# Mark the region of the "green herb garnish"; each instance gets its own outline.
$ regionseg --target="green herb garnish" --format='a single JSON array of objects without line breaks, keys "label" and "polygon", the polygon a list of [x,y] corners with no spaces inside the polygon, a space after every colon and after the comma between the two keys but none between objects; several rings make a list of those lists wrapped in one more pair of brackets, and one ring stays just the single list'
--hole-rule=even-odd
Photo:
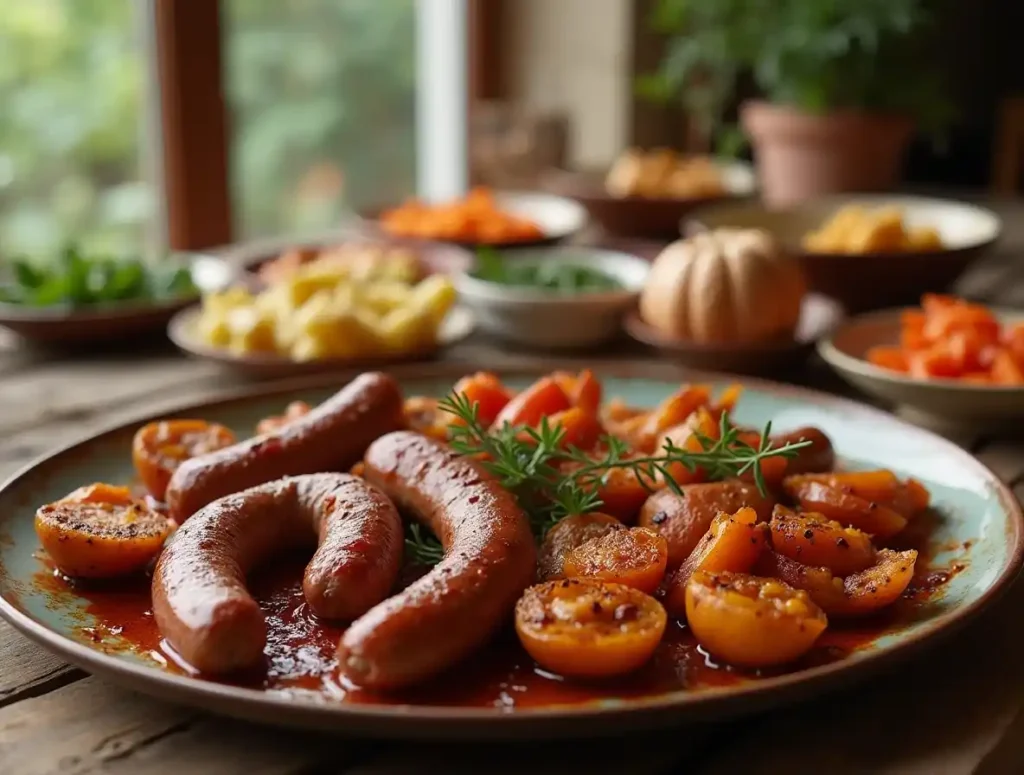
[{"label": "green herb garnish", "polygon": [[66,306],[83,307],[133,301],[158,301],[189,296],[197,293],[190,270],[180,264],[152,265],[137,259],[118,259],[103,255],[87,255],[73,244],[63,250],[55,261],[44,265],[20,257],[0,265],[0,301],[32,307]]},{"label": "green herb garnish", "polygon": [[[551,527],[566,516],[598,510],[603,504],[596,490],[611,469],[625,469],[633,472],[642,486],[653,492],[656,481],[661,480],[674,492],[681,493],[682,489],[669,472],[670,466],[679,464],[691,471],[702,468],[712,480],[752,473],[757,487],[763,494],[767,491],[760,464],[766,459],[777,456],[790,458],[811,442],[799,441],[773,448],[770,440],[771,424],[765,425],[760,445],[755,447],[743,442],[724,412],[720,421],[720,438],[713,439],[697,434],[703,448],[700,452],[684,449],[667,440],[657,454],[629,458],[629,445],[614,436],[601,437],[606,452],[596,458],[577,448],[563,446],[564,428],[551,425],[544,419],[537,428],[507,425],[493,433],[478,422],[476,403],[460,394],[452,394],[439,401],[440,408],[458,418],[460,422],[449,427],[450,445],[459,455],[485,455],[484,467],[507,489],[512,492],[529,516],[536,539],[541,541]],[[436,564],[444,553],[437,538],[417,528],[406,540],[406,547],[416,562],[426,565]],[[561,471],[562,463],[576,464],[574,470]]]},{"label": "green herb garnish", "polygon": [[477,250],[477,265],[472,276],[484,281],[563,294],[596,293],[617,290],[623,287],[616,279],[594,268],[568,261],[533,261],[528,259],[508,260],[492,248],[482,247]]}]

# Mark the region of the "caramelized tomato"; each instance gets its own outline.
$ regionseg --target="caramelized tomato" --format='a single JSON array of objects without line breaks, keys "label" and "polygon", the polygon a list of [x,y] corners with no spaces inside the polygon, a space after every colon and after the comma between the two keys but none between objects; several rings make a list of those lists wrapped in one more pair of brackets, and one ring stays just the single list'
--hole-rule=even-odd
[{"label": "caramelized tomato", "polygon": [[627,528],[617,519],[607,514],[599,512],[568,516],[556,523],[547,533],[538,550],[538,578],[543,581],[561,578],[563,574],[565,556],[574,549],[590,540],[607,534],[614,531],[623,531]]},{"label": "caramelized tomato", "polygon": [[788,477],[786,481],[787,487],[797,488],[812,483],[819,483],[846,494],[874,503],[882,505],[894,511],[905,519],[909,519],[929,507],[930,495],[920,482],[912,478],[902,481],[893,473],[887,470],[816,474]]},{"label": "caramelized tomato", "polygon": [[532,427],[538,426],[543,417],[552,415],[570,408],[570,402],[564,391],[553,377],[544,377],[512,398],[499,413],[492,424],[496,428],[501,428],[506,423],[514,426],[521,425]]},{"label": "caramelized tomato", "polygon": [[746,506],[753,508],[758,516],[758,520],[769,520],[775,502],[772,498],[763,496],[754,485],[736,480],[696,484],[684,488],[682,495],[678,495],[668,490],[662,490],[651,496],[644,502],[637,524],[655,529],[667,539],[669,550],[669,567],[676,568],[692,553],[706,533],[715,517],[720,513],[733,513]]},{"label": "caramelized tomato", "polygon": [[453,417],[439,408],[437,399],[417,396],[406,399],[403,409],[405,420],[409,429],[442,441],[447,439],[448,427]]},{"label": "caramelized tomato", "polygon": [[907,519],[884,502],[872,500],[858,495],[849,488],[832,486],[825,477],[814,475],[799,475],[785,478],[784,487],[789,495],[798,501],[804,510],[821,514],[826,518],[863,531],[882,539],[894,536],[906,527]]},{"label": "caramelized tomato", "polygon": [[504,386],[496,375],[488,372],[479,372],[463,378],[455,385],[453,392],[465,396],[469,401],[477,405],[477,418],[481,425],[486,427],[492,424],[512,398],[511,394]]},{"label": "caramelized tomato", "polygon": [[303,401],[294,401],[289,403],[282,415],[266,417],[259,422],[256,427],[256,435],[264,435],[273,432],[308,414],[311,410],[311,406],[307,403]]},{"label": "caramelized tomato", "polygon": [[626,585],[647,593],[652,593],[659,587],[667,567],[668,551],[665,539],[653,531],[646,528],[633,528],[626,530],[609,532],[604,535],[589,540],[569,552],[564,561],[564,575],[569,578],[583,577]]},{"label": "caramelized tomato", "polygon": [[631,587],[587,579],[565,579],[542,583],[526,590],[516,606],[515,627],[523,647],[541,667],[564,676],[587,678],[605,677],[631,672],[649,660],[662,638],[667,622],[665,610],[653,597]]},{"label": "caramelized tomato", "polygon": [[181,419],[149,423],[138,430],[133,438],[132,457],[135,469],[145,487],[156,500],[163,501],[171,476],[180,464],[188,459],[236,444],[235,435],[227,428],[221,425],[200,420]]},{"label": "caramelized tomato", "polygon": [[766,579],[739,573],[698,571],[689,581],[686,587],[685,601],[688,625],[699,643],[714,657],[733,665],[755,668],[784,664],[797,659],[809,650],[827,626],[827,617],[806,593],[775,579]]},{"label": "caramelized tomato", "polygon": [[574,407],[578,407],[589,414],[596,416],[600,409],[602,394],[602,385],[590,369],[583,369],[577,376],[567,372],[555,372],[552,376],[565,393]]},{"label": "caramelized tomato", "polygon": [[134,498],[128,488],[98,483],[80,488],[64,498],[38,509],[35,518],[35,528],[43,547],[61,572],[70,577],[95,578],[121,576],[140,570],[156,556],[171,530],[171,525],[167,518],[148,507],[143,500]]},{"label": "caramelized tomato", "polygon": [[899,551],[884,549],[877,552],[875,563],[867,568],[844,578],[834,574],[826,568],[803,565],[777,553],[767,552],[758,568],[779,578],[792,586],[806,591],[815,602],[830,616],[858,616],[870,614],[892,604],[900,598],[912,580],[917,554],[915,550]]},{"label": "caramelized tomato", "polygon": [[870,567],[875,562],[875,549],[868,534],[854,528],[845,527],[837,522],[825,519],[821,514],[799,514],[777,506],[770,524],[772,546],[775,551],[791,559],[808,565],[825,567],[837,575],[844,576]]},{"label": "caramelized tomato", "polygon": [[687,585],[691,576],[698,571],[744,573],[750,570],[758,559],[766,543],[766,524],[757,521],[757,514],[753,508],[744,507],[732,515],[721,513],[712,522],[707,532],[687,559],[681,564],[672,580],[666,599],[666,608],[676,616],[685,615]]}]

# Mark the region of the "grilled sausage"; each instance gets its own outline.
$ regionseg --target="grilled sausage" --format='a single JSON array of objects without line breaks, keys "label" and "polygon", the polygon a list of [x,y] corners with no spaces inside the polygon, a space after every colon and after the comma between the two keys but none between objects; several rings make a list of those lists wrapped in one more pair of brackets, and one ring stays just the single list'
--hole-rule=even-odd
[{"label": "grilled sausage", "polygon": [[771,436],[772,445],[777,446],[802,441],[811,441],[810,445],[799,449],[796,456],[787,460],[786,475],[809,473],[822,473],[831,471],[834,467],[835,457],[834,449],[831,441],[826,434],[816,427],[804,427],[793,431]]},{"label": "grilled sausage", "polygon": [[367,446],[377,437],[404,426],[403,401],[400,388],[390,376],[382,373],[365,373],[353,380],[330,399],[295,421],[273,432],[185,461],[173,474],[166,495],[169,516],[180,523],[211,502],[226,495],[287,476],[347,470],[360,459]]},{"label": "grilled sausage", "polygon": [[304,574],[303,589],[311,610],[323,618],[352,620],[388,596],[400,571],[403,536],[401,519],[394,505],[378,490],[357,477],[346,474],[314,474],[275,481],[220,499],[206,506],[184,524],[169,541],[157,563],[152,583],[153,613],[160,631],[169,644],[190,664],[202,672],[216,674],[257,666],[262,662],[266,636],[265,616],[245,587],[246,574],[266,558],[288,546],[319,541],[319,545]]},{"label": "grilled sausage", "polygon": [[652,494],[643,505],[637,524],[656,530],[667,540],[669,552],[669,568],[675,568],[688,557],[709,528],[713,519],[721,512],[732,514],[746,505],[754,508],[760,520],[767,521],[771,516],[775,500],[761,495],[756,485],[736,480],[686,485],[681,496],[666,489]]},{"label": "grilled sausage", "polygon": [[437,535],[445,549],[444,559],[422,578],[355,621],[340,640],[339,669],[356,684],[373,689],[394,689],[428,678],[463,659],[511,619],[518,597],[533,582],[537,551],[526,516],[513,497],[471,459],[459,456],[441,443],[410,431],[386,435],[369,446],[364,461],[364,477]]}]

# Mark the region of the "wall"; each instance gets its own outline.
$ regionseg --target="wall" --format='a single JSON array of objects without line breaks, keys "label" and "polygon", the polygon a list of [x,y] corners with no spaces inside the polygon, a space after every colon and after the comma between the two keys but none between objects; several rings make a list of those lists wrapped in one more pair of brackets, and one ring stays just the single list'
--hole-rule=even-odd
[{"label": "wall", "polygon": [[506,0],[506,22],[507,80],[510,99],[536,110],[566,112],[571,120],[570,164],[580,167],[600,167],[608,165],[627,143],[632,89],[630,81],[632,0]]}]

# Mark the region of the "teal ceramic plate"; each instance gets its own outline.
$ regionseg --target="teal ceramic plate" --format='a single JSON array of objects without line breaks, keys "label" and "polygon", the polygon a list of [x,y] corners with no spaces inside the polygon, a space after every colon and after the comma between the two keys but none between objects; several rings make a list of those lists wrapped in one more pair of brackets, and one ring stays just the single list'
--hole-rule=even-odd
[{"label": "teal ceramic plate", "polygon": [[[147,418],[103,432],[45,458],[12,478],[0,491],[0,613],[21,631],[67,660],[141,692],[227,714],[274,723],[380,736],[437,738],[571,736],[598,735],[747,713],[804,697],[857,679],[912,652],[970,620],[997,597],[1015,577],[1022,562],[1022,517],[1019,505],[991,472],[954,444],[865,406],[808,391],[764,382],[745,381],[746,389],[735,415],[740,423],[760,425],[771,418],[777,431],[815,424],[832,437],[844,467],[885,467],[921,479],[931,491],[937,512],[931,567],[959,568],[940,593],[919,606],[912,618],[871,630],[841,661],[825,661],[798,672],[727,682],[723,685],[639,695],[622,692],[610,686],[589,702],[534,708],[516,707],[517,684],[512,675],[493,686],[496,702],[480,708],[410,702],[359,704],[345,700],[342,692],[273,691],[211,682],[164,670],[151,656],[118,647],[118,628],[100,628],[87,610],[88,600],[73,591],[54,592],[32,524],[35,507],[90,481],[131,481],[130,443],[134,430]],[[270,387],[180,409],[177,416],[199,416],[226,424],[246,435],[261,416],[278,413],[288,401],[301,398],[314,403],[340,386],[323,382]],[[653,405],[679,384],[681,372],[668,367],[621,365],[603,372],[607,396],[619,395],[634,405]],[[441,394],[460,373],[449,364],[395,369],[409,394]],[[680,665],[681,678],[692,666]]]}]

